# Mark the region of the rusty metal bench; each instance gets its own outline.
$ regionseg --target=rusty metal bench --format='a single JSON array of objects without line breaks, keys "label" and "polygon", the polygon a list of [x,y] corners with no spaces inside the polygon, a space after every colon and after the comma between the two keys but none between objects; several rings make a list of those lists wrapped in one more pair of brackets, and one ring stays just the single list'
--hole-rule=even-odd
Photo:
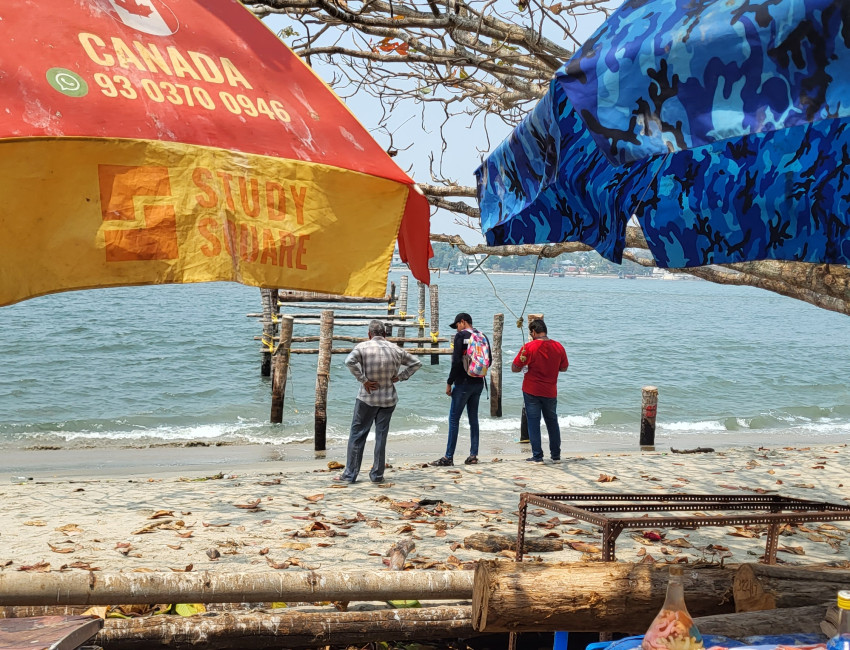
[{"label": "rusty metal bench", "polygon": [[[820,502],[774,495],[701,495],[679,494],[672,495],[596,493],[559,494],[522,493],[520,497],[516,560],[522,562],[528,505],[537,506],[601,527],[603,561],[614,561],[616,538],[626,529],[687,527],[767,525],[767,532],[764,560],[765,564],[775,564],[780,525],[808,522],[850,521],[850,505]],[[712,513],[706,516],[654,516],[654,513],[693,512],[706,510]],[[620,513],[641,513],[642,516],[616,516]],[[713,514],[725,511],[731,514]]]}]

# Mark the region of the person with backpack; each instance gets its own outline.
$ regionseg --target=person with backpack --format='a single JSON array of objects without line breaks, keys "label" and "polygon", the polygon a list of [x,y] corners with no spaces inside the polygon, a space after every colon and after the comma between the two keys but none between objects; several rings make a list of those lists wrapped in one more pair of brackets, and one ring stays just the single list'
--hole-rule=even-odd
[{"label": "person with backpack", "polygon": [[553,461],[560,461],[560,431],[557,416],[557,384],[559,373],[567,370],[569,364],[565,350],[559,342],[548,338],[547,328],[543,320],[535,319],[529,325],[529,330],[532,341],[523,346],[512,363],[512,372],[524,372],[522,389],[528,425],[528,435],[532,450],[532,457],[525,460],[536,463],[544,463],[544,455],[542,450],[540,420],[542,415],[548,432],[550,453]]},{"label": "person with backpack", "polygon": [[447,381],[446,394],[451,397],[448,438],[445,456],[429,464],[433,466],[452,466],[454,453],[457,444],[461,414],[466,410],[470,428],[470,453],[464,462],[470,464],[478,464],[479,429],[478,410],[480,398],[484,388],[486,373],[491,364],[490,344],[486,336],[478,330],[473,328],[471,315],[462,312],[456,316],[450,327],[457,330],[453,344],[451,370]]}]

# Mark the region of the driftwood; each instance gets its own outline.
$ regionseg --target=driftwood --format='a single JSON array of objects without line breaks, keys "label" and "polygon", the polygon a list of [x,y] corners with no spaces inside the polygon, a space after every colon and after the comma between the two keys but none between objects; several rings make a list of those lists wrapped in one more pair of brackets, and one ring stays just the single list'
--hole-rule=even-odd
[{"label": "driftwood", "polygon": [[[480,561],[476,569],[473,596],[473,624],[476,630],[483,632],[517,632],[567,630],[575,632],[605,632],[644,633],[664,602],[668,579],[667,566],[621,563],[551,564]],[[692,615],[700,616],[734,612],[731,589],[735,570],[727,568],[693,568],[685,571],[685,590],[688,609]]]},{"label": "driftwood", "polygon": [[393,571],[402,571],[408,554],[415,549],[415,542],[409,539],[405,539],[393,544],[386,554],[389,559],[389,569]]},{"label": "driftwood", "polygon": [[333,643],[361,644],[373,641],[398,641],[469,637],[477,635],[471,626],[471,609],[468,605],[409,609],[319,613],[286,612],[216,613],[186,617],[167,615],[135,619],[107,619],[105,626],[92,642],[108,650],[148,649],[167,646],[170,650],[187,650],[201,647],[205,650],[279,648],[323,646]]},{"label": "driftwood", "polygon": [[706,453],[711,453],[715,451],[714,448],[708,448],[698,447],[693,449],[679,450],[671,448],[671,452],[677,454],[683,454]]},{"label": "driftwood", "polygon": [[839,590],[845,589],[850,582],[850,571],[818,567],[781,567],[773,565],[751,564],[743,564],[734,578],[733,592],[737,612],[747,612],[767,610],[778,608],[792,608],[816,605],[834,597]]},{"label": "driftwood", "polygon": [[[496,553],[506,550],[516,550],[517,539],[516,535],[505,535],[489,533],[475,533],[464,538],[464,548],[483,552]],[[524,541],[524,552],[529,553],[554,552],[563,550],[564,545],[563,540],[543,538],[530,538],[526,537]]]},{"label": "driftwood", "polygon": [[288,602],[398,600],[462,600],[471,598],[473,579],[472,571],[362,571],[354,573],[304,571],[296,573],[174,573],[170,572],[109,574],[100,572],[48,573],[34,573],[12,572],[0,573],[0,606],[149,604],[156,603]]},{"label": "driftwood", "polygon": [[828,609],[829,602],[820,605],[753,612],[746,612],[700,617],[693,619],[701,634],[721,635],[738,639],[748,636],[805,633],[821,633],[821,622]]}]

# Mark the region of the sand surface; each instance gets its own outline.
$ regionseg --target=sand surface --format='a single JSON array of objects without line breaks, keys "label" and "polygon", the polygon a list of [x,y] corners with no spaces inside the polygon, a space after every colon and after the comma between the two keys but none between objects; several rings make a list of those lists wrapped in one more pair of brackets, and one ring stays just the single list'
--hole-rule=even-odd
[{"label": "sand surface", "polygon": [[[683,455],[663,452],[566,455],[564,462],[533,465],[520,456],[482,457],[479,466],[429,467],[420,462],[395,462],[386,472],[386,482],[378,485],[368,482],[368,454],[357,484],[335,484],[329,463],[345,460],[339,451],[324,459],[282,460],[280,450],[268,447],[8,452],[6,465],[30,480],[0,484],[0,570],[98,570],[113,572],[140,570],[225,572],[383,569],[386,552],[394,542],[410,537],[417,547],[408,557],[408,567],[435,570],[471,568],[476,560],[499,555],[468,548],[463,541],[475,533],[516,534],[520,492],[554,493],[771,494],[850,505],[850,448],[844,445],[800,448],[724,449],[713,453]],[[765,528],[656,529],[649,519],[645,530],[624,532],[616,544],[618,561],[755,561],[764,553]],[[829,563],[850,568],[850,522],[785,526],[780,537],[779,560],[791,564]],[[601,539],[597,528],[536,507],[529,511],[527,535],[562,541],[563,551],[531,554],[546,561],[598,560]],[[389,455],[403,457],[398,449]]]}]

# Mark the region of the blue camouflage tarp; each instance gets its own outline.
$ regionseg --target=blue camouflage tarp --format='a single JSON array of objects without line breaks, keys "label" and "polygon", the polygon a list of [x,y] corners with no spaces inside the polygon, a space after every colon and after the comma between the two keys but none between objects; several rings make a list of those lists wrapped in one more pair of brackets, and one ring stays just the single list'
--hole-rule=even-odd
[{"label": "blue camouflage tarp", "polygon": [[557,74],[546,96],[477,171],[482,230],[490,245],[582,241],[615,262],[621,262],[626,224],[633,213],[639,219],[656,262],[660,267],[682,267],[763,259],[776,259],[847,264],[850,259],[850,130],[850,1],[772,0],[757,4],[751,0],[634,0],[624,4]]}]

